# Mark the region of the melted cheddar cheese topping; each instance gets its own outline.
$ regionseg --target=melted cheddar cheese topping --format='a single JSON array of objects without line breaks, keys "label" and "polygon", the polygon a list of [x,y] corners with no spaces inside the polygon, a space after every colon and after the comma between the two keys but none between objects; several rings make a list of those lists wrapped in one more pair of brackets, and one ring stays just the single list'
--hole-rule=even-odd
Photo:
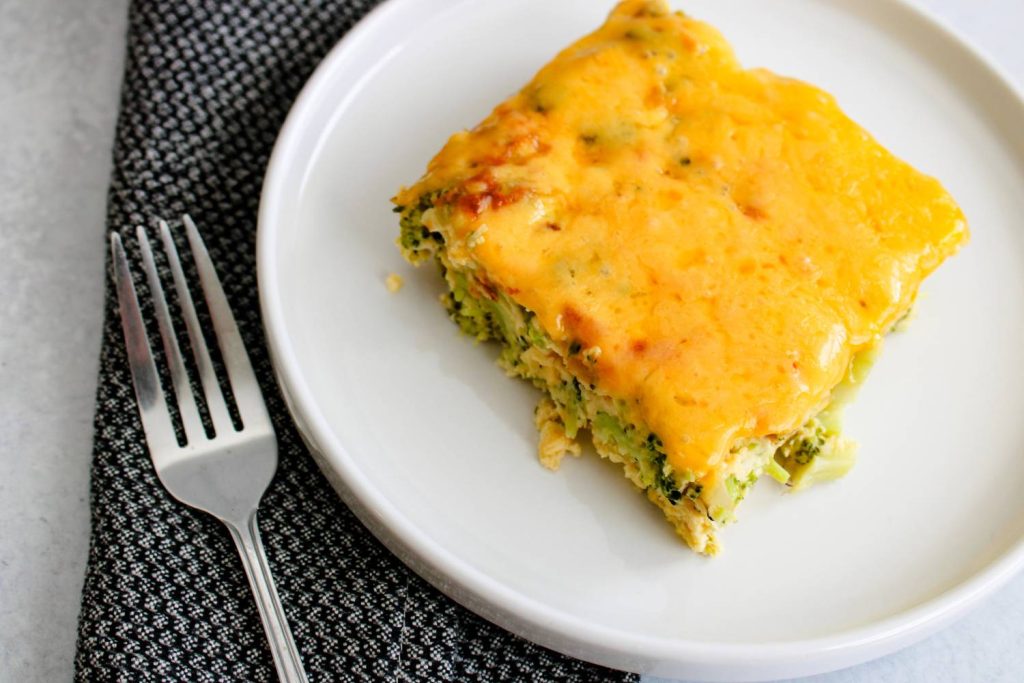
[{"label": "melted cheddar cheese topping", "polygon": [[630,0],[620,3],[602,28],[563,51],[527,85],[473,130],[453,135],[419,182],[395,198],[402,205],[436,192],[431,228],[443,232],[449,256],[536,314],[545,331],[563,350],[575,375],[625,404],[630,415],[662,438],[671,465],[706,482],[739,439],[787,435],[823,409],[857,352],[872,346],[910,309],[921,281],[968,239],[965,217],[942,185],[892,155],[842,112],[831,96],[813,86],[761,70],[744,70],[723,38],[710,26],[668,9],[662,0]]}]

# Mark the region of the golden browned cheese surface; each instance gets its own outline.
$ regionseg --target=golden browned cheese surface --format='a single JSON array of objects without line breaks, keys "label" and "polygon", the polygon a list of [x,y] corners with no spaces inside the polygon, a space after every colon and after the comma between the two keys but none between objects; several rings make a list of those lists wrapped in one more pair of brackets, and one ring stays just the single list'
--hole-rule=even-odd
[{"label": "golden browned cheese surface", "polygon": [[537,315],[546,332],[566,349],[581,349],[570,367],[601,390],[630,404],[633,415],[663,439],[671,464],[707,479],[738,439],[783,434],[799,427],[824,406],[856,351],[876,342],[911,306],[922,279],[968,239],[962,211],[939,183],[893,156],[843,114],[832,97],[815,87],[761,70],[743,70],[725,40],[710,26],[668,9],[662,1],[621,2],[602,28],[568,48],[474,130],[453,135],[416,186],[404,190],[395,201],[408,204],[423,192],[444,189],[436,211],[445,216],[449,252],[455,261],[475,265],[485,278]]}]

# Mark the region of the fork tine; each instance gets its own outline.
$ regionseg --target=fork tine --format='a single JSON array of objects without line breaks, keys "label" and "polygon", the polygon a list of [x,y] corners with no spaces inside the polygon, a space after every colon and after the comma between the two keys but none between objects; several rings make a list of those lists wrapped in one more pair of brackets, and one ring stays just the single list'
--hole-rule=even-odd
[{"label": "fork tine", "polygon": [[200,278],[201,284],[214,327],[217,340],[240,415],[247,427],[270,426],[269,417],[253,369],[225,294],[206,247],[192,219],[186,214],[183,221]]},{"label": "fork tine", "polygon": [[205,436],[205,432],[192,389],[183,361],[174,326],[169,313],[163,287],[160,281],[151,246],[145,227],[138,226],[136,233],[141,250],[149,287],[168,364],[186,438],[189,441]]},{"label": "fork tine", "polygon": [[178,443],[150,347],[146,331],[124,249],[118,233],[112,233],[110,238],[113,261],[114,276],[122,325],[134,389],[144,430],[151,454],[176,450]]},{"label": "fork tine", "polygon": [[177,250],[166,222],[161,220],[159,224],[161,237],[170,266],[180,306],[186,325],[187,333],[206,400],[214,430],[217,434],[233,431],[232,421],[217,379],[207,345],[200,326],[191,294],[187,285]]}]

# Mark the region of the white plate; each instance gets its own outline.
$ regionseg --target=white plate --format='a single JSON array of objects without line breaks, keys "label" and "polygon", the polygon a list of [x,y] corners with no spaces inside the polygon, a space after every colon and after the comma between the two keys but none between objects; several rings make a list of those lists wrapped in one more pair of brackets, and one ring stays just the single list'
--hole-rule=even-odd
[{"label": "white plate", "polygon": [[[973,228],[973,243],[928,281],[912,329],[892,340],[849,414],[848,431],[862,443],[860,462],[846,480],[790,497],[765,480],[741,511],[741,522],[721,533],[725,551],[713,561],[691,554],[616,468],[593,457],[569,462],[555,475],[537,464],[531,412],[538,395],[524,383],[506,379],[494,363],[495,349],[461,337],[435,300],[442,287],[434,268],[410,269],[392,244],[399,230],[388,200],[400,185],[414,181],[451,132],[475,124],[562,47],[599,25],[613,3],[590,0],[389,0],[339,44],[316,72],[288,119],[271,161],[260,211],[259,276],[266,327],[283,391],[323,470],[365,523],[406,562],[448,594],[491,620],[546,646],[606,665],[669,676],[727,680],[778,678],[835,669],[895,650],[946,624],[1024,565],[1024,229],[1024,104],[995,70],[936,23],[896,0],[676,0],[676,5],[721,27],[744,61],[808,80],[834,92],[845,109],[899,155],[942,179],[965,209]],[[390,295],[382,282],[390,271],[406,277],[405,290]]]}]

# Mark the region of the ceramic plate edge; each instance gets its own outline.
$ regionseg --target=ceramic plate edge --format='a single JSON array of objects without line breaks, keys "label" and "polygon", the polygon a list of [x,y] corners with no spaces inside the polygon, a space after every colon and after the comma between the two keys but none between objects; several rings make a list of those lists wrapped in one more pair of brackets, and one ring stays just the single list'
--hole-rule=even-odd
[{"label": "ceramic plate edge", "polygon": [[[290,110],[268,162],[259,208],[257,243],[257,273],[263,322],[277,380],[293,418],[322,470],[360,520],[406,564],[451,598],[516,634],[562,652],[611,667],[662,675],[693,676],[711,680],[765,680],[769,677],[812,675],[849,666],[905,648],[957,619],[1024,569],[1024,538],[971,577],[923,604],[875,623],[820,638],[765,644],[727,643],[644,637],[596,626],[532,600],[477,572],[418,532],[415,526],[382,497],[354,466],[347,453],[331,436],[331,431],[301,375],[283,323],[281,302],[275,285],[278,273],[274,258],[277,234],[270,228],[282,188],[283,172],[308,110],[323,83],[352,48],[382,22],[416,0],[385,0],[368,14],[335,45],[314,72]],[[905,0],[874,0],[898,5],[971,57],[973,68],[989,72],[1024,113],[1024,96],[1003,69],[930,12]]]}]

